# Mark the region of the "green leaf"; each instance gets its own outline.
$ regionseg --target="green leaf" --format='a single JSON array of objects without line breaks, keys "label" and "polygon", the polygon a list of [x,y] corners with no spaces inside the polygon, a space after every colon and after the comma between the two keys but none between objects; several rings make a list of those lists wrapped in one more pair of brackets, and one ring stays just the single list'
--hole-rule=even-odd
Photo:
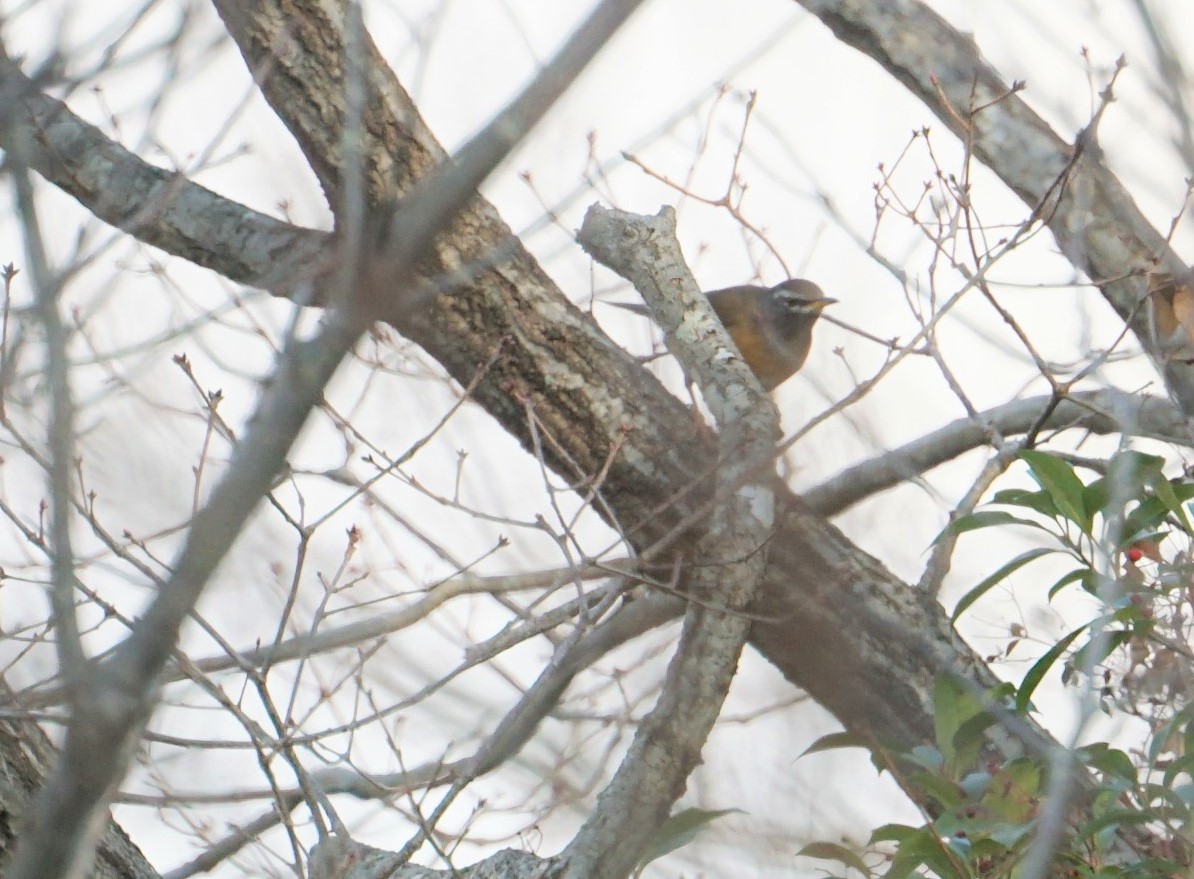
[{"label": "green leaf", "polygon": [[966,794],[968,798],[976,800],[980,798],[987,790],[992,780],[992,776],[989,772],[983,771],[976,771],[968,774],[961,779],[960,786]]},{"label": "green leaf", "polygon": [[1017,517],[1005,511],[995,510],[984,510],[960,517],[952,522],[933,540],[935,544],[947,536],[957,535],[982,528],[1009,525],[1022,525],[1051,533],[1037,522]]},{"label": "green leaf", "polygon": [[866,738],[857,734],[846,732],[835,732],[820,737],[803,752],[799,755],[797,759],[811,754],[838,749],[851,748],[863,748],[869,750],[870,744]]},{"label": "green leaf", "polygon": [[990,716],[983,710],[983,703],[966,684],[949,675],[941,675],[933,685],[933,718],[938,749],[946,761],[946,772],[951,777],[958,777],[971,767],[983,742],[983,733],[991,724]]},{"label": "green leaf", "polygon": [[1120,478],[1125,479],[1127,485],[1141,485],[1146,482],[1145,475],[1152,473],[1160,473],[1163,469],[1165,462],[1164,458],[1129,449],[1116,452],[1109,461],[1108,472],[1111,478]]},{"label": "green leaf", "polygon": [[1014,847],[1019,843],[1035,829],[1036,823],[1033,819],[1027,822],[1016,824],[1002,823],[993,828],[990,834],[990,839],[1009,849]]},{"label": "green leaf", "polygon": [[1012,573],[1030,562],[1060,550],[1045,548],[1035,548],[1022,553],[1005,564],[965,594],[958,602],[951,616],[951,621],[955,622],[963,612],[988,591]]},{"label": "green leaf", "polygon": [[688,844],[712,821],[726,814],[743,811],[738,809],[708,810],[689,808],[670,816],[655,833],[637,867],[639,872],[653,861]]},{"label": "green leaf", "polygon": [[1041,767],[1030,759],[1017,759],[1006,764],[995,774],[987,793],[981,800],[982,805],[994,816],[1005,822],[1022,823],[1031,821],[1036,812],[1042,778]]},{"label": "green leaf", "polygon": [[[1083,490],[1082,497],[1083,508],[1092,514],[1099,513],[1106,515],[1108,512],[1107,507],[1111,499],[1111,486],[1107,478],[1100,478],[1086,485]],[[1136,496],[1121,498],[1125,501],[1132,499]]]},{"label": "green leaf", "polygon": [[1155,816],[1146,811],[1116,808],[1095,817],[1080,826],[1077,831],[1077,839],[1081,840],[1093,837],[1101,831],[1120,827],[1125,825],[1129,826],[1141,824],[1156,820]]},{"label": "green leaf", "polygon": [[943,879],[960,879],[965,875],[959,868],[954,859],[949,857],[936,833],[928,828],[924,828],[919,832],[905,838],[900,844],[885,875],[886,879],[908,879],[922,863]]},{"label": "green leaf", "polygon": [[1097,575],[1089,566],[1073,570],[1056,581],[1047,592],[1047,598],[1050,602],[1059,591],[1069,584],[1080,581],[1088,592],[1095,592],[1089,585]]},{"label": "green leaf", "polygon": [[926,794],[934,799],[945,809],[954,809],[960,807],[967,799],[965,791],[958,785],[953,782],[938,775],[928,772],[921,772],[910,775],[909,781],[923,790]]},{"label": "green leaf", "polygon": [[1093,512],[1089,513],[1084,508],[1083,494],[1085,486],[1077,476],[1070,464],[1055,455],[1037,450],[1022,450],[1018,456],[1027,463],[1034,478],[1047,492],[1062,515],[1080,527],[1084,533],[1090,534]]},{"label": "green leaf", "polygon": [[935,771],[940,769],[945,764],[945,759],[942,754],[937,748],[926,745],[914,746],[908,753],[900,755],[902,759],[927,769]]},{"label": "green leaf", "polygon": [[843,846],[828,842],[815,842],[807,845],[797,852],[797,856],[801,856],[825,860],[836,861],[856,870],[866,876],[872,875],[870,870],[858,854]]},{"label": "green leaf", "polygon": [[[1151,482],[1154,494],[1144,500],[1125,517],[1123,530],[1124,544],[1130,543],[1140,535],[1156,531],[1172,512],[1171,506],[1175,498],[1179,505],[1194,498],[1194,482],[1179,480],[1170,482],[1159,475]],[[1163,501],[1160,495],[1163,490],[1169,496],[1169,501]],[[1178,517],[1183,523],[1187,521],[1183,511]],[[1163,483],[1168,488],[1158,491],[1159,483]]]},{"label": "green leaf", "polygon": [[907,839],[924,832],[924,829],[895,823],[888,823],[877,828],[872,832],[866,847],[873,847],[876,843],[889,841],[903,844]]},{"label": "green leaf", "polygon": [[[1158,857],[1135,860],[1131,863],[1130,873],[1126,868],[1120,875],[1124,876],[1145,877],[1167,877],[1187,875],[1189,870],[1189,864],[1180,864],[1175,861]],[[1104,871],[1109,870],[1111,867],[1105,867]]]},{"label": "green leaf", "polygon": [[947,674],[942,674],[935,680],[933,699],[935,726],[935,740],[939,750],[948,760],[953,737],[962,723],[973,714],[964,707],[965,691],[957,680]]},{"label": "green leaf", "polygon": [[1153,532],[1164,522],[1168,514],[1166,506],[1156,497],[1149,497],[1141,502],[1125,516],[1122,532],[1125,543],[1130,543],[1138,535],[1145,532]]},{"label": "green leaf", "polygon": [[[1132,632],[1128,630],[1117,630],[1104,633],[1103,637],[1093,638],[1076,651],[1073,657],[1073,663],[1075,667],[1080,669],[1093,668],[1101,663],[1113,652],[1128,642],[1132,636]],[[1138,615],[1139,611],[1134,607],[1127,607],[1121,612],[1130,615]]]},{"label": "green leaf", "polygon": [[[1145,487],[1153,477],[1160,474],[1165,463],[1162,458],[1130,450],[1125,450],[1115,454],[1108,463],[1108,475],[1086,486],[1084,498],[1085,508],[1090,513],[1101,512],[1105,514],[1117,511],[1128,501],[1142,499],[1145,495]],[[1107,509],[1112,500],[1116,502],[1116,510]]]},{"label": "green leaf", "polygon": [[1157,497],[1164,505],[1168,511],[1176,516],[1187,533],[1192,532],[1191,524],[1183,505],[1173,484],[1158,473],[1156,478],[1152,480],[1152,487]]},{"label": "green leaf", "polygon": [[1035,511],[1049,518],[1058,518],[1060,513],[1056,505],[1046,491],[1033,491],[1017,488],[998,490],[989,503],[1024,507]]},{"label": "green leaf", "polygon": [[953,746],[956,757],[958,770],[962,771],[974,764],[985,742],[985,732],[996,723],[996,718],[990,713],[986,711],[981,712],[967,720],[959,727],[953,738]]},{"label": "green leaf", "polygon": [[[1194,754],[1194,720],[1191,716],[1193,706],[1187,704],[1173,719],[1172,726],[1166,725],[1169,730],[1168,735],[1172,735],[1174,731],[1180,731],[1182,747],[1181,753]],[[1155,762],[1156,757],[1149,758]]]},{"label": "green leaf", "polygon": [[969,836],[947,836],[945,839],[946,844],[964,861],[970,860],[972,856],[972,843]]},{"label": "green leaf", "polygon": [[1032,666],[1026,674],[1017,691],[1015,708],[1018,714],[1025,714],[1033,693],[1049,669],[1065,652],[1076,638],[1089,627],[1087,623],[1063,637]]},{"label": "green leaf", "polygon": [[1137,770],[1130,758],[1124,751],[1113,748],[1106,742],[1095,742],[1078,749],[1077,756],[1080,762],[1112,777],[1121,779],[1134,784],[1137,780]]},{"label": "green leaf", "polygon": [[1179,792],[1164,785],[1153,783],[1146,783],[1141,786],[1141,799],[1149,804],[1144,810],[1153,819],[1183,825],[1188,824],[1189,812],[1189,806]]},{"label": "green leaf", "polygon": [[1182,733],[1181,753],[1194,753],[1194,734],[1194,706],[1188,705],[1173,716],[1163,727],[1152,735],[1147,752],[1147,759],[1149,764],[1155,764],[1163,752],[1170,749],[1176,733]]}]

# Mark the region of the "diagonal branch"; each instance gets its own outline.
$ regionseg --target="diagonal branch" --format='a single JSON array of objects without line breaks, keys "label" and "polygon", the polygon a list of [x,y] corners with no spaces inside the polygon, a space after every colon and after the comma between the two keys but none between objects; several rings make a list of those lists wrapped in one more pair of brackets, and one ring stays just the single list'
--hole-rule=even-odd
[{"label": "diagonal branch", "polygon": [[867,0],[796,0],[829,27],[840,40],[874,59],[915,95],[1026,203],[1050,230],[1068,259],[1091,279],[1135,334],[1165,379],[1186,417],[1194,416],[1194,368],[1171,355],[1174,333],[1179,327],[1170,301],[1160,296],[1149,297],[1145,273],[1159,271],[1185,277],[1187,269],[1102,160],[1093,128],[1078,132],[1074,144],[1067,143],[981,58],[973,39],[962,34],[920,0],[876,4]]}]

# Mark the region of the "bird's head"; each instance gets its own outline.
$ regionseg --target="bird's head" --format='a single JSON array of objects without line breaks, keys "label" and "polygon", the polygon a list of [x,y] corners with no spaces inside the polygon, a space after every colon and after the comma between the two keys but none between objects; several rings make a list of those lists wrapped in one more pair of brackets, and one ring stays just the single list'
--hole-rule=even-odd
[{"label": "bird's head", "polygon": [[769,291],[771,304],[781,315],[809,319],[815,319],[825,307],[838,301],[826,296],[820,288],[812,282],[802,279],[789,279],[773,287]]}]

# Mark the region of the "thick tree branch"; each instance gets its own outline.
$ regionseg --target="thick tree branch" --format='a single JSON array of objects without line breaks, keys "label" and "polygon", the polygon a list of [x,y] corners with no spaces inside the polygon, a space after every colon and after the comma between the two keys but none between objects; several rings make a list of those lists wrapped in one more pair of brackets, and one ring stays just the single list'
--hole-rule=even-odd
[{"label": "thick tree branch", "polygon": [[1126,322],[1165,377],[1171,393],[1188,419],[1194,417],[1194,367],[1173,355],[1175,333],[1182,332],[1170,302],[1163,296],[1150,296],[1145,273],[1158,270],[1183,278],[1188,270],[1138,208],[1126,189],[1104,164],[1092,129],[1079,132],[1073,145],[1066,143],[982,58],[973,40],[957,31],[923,2],[875,3],[868,0],[796,0],[825,23],[839,39],[874,59],[915,95],[1028,205],[1050,229],[1066,257],[1098,286],[1109,303]]},{"label": "thick tree branch", "polygon": [[21,131],[29,133],[25,157],[30,167],[85,206],[97,218],[149,244],[234,280],[289,297],[304,272],[331,259],[331,238],[325,233],[303,229],[244,207],[193,182],[180,173],[155,167],[104,135],[99,129],[76,116],[63,104],[45,94],[11,61],[0,66],[6,125],[0,127],[4,149],[12,148],[10,137]]},{"label": "thick tree branch", "polygon": [[[1060,430],[1078,428],[1098,434],[1121,433],[1189,445],[1191,438],[1178,410],[1167,400],[1107,390],[1072,393],[1053,408],[1053,397],[1046,396],[1014,401],[980,412],[978,418],[962,418],[905,445],[853,466],[804,493],[802,498],[813,509],[824,516],[832,516],[882,491],[896,486],[967,452],[986,445],[990,438],[989,426],[1005,436],[1022,434],[1032,429]],[[1041,415],[1047,412],[1049,417],[1041,424]]]}]

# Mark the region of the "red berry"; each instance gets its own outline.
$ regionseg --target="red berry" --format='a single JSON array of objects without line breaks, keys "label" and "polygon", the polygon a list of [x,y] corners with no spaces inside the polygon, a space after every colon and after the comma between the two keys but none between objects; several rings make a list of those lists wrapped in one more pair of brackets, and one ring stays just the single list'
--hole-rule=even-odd
[{"label": "red berry", "polygon": [[1143,552],[1138,548],[1133,546],[1128,549],[1126,554],[1129,560],[1134,563],[1139,562],[1143,556]]}]

